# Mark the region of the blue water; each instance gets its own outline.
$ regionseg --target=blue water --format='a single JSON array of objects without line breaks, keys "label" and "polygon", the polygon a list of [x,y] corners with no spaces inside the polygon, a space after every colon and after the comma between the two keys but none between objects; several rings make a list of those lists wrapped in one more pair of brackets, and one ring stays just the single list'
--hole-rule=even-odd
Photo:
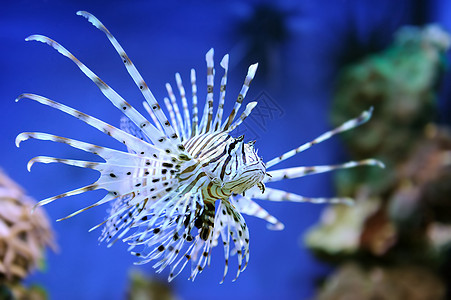
[{"label": "blue water", "polygon": [[[31,34],[44,34],[60,42],[133,105],[141,110],[142,98],[104,34],[74,13],[78,10],[87,10],[99,18],[118,39],[142,74],[158,100],[166,96],[164,85],[167,81],[174,83],[174,72],[180,72],[187,88],[190,68],[195,67],[198,72],[200,98],[203,102],[206,69],[204,55],[211,47],[215,48],[217,66],[223,54],[230,53],[231,67],[229,71],[228,97],[229,105],[235,100],[249,65],[255,62],[252,54],[246,55],[250,40],[237,31],[238,24],[249,19],[259,2],[219,1],[209,4],[205,1],[169,1],[154,3],[147,1],[29,1],[2,2],[0,12],[0,112],[0,166],[34,198],[40,200],[93,182],[97,177],[96,172],[63,165],[35,165],[31,173],[26,170],[28,159],[40,155],[87,160],[94,157],[61,144],[31,140],[24,142],[18,150],[14,144],[16,135],[24,131],[45,132],[121,149],[122,145],[76,119],[53,109],[25,99],[18,103],[13,102],[20,93],[29,92],[46,96],[118,126],[121,114],[79,70],[74,64],[49,47],[37,42],[25,42],[24,38]],[[430,1],[426,11],[414,1],[286,1],[278,1],[276,7],[287,13],[285,24],[288,35],[282,45],[263,44],[272,49],[269,55],[260,62],[263,73],[258,72],[248,95],[249,101],[265,96],[275,115],[252,120],[246,136],[257,138],[258,153],[268,160],[309,140],[330,128],[328,118],[334,79],[346,53],[351,51],[348,37],[351,32],[361,47],[360,54],[386,46],[395,30],[401,25],[435,21],[451,30],[450,5],[444,1]],[[286,224],[285,230],[280,232],[268,231],[263,221],[246,216],[251,236],[251,256],[249,266],[236,283],[232,283],[235,271],[233,266],[224,284],[219,286],[223,268],[222,248],[213,250],[212,266],[199,275],[194,283],[187,281],[188,269],[171,284],[179,299],[308,299],[314,296],[316,279],[329,271],[329,267],[315,260],[302,242],[302,237],[306,230],[317,222],[323,205],[260,202],[262,206]],[[153,276],[151,265],[133,266],[134,259],[126,250],[126,245],[118,244],[109,249],[96,241],[100,231],[88,233],[87,229],[103,220],[107,206],[94,209],[67,221],[57,223],[53,221],[101,198],[104,192],[91,192],[84,195],[62,199],[45,207],[52,221],[59,246],[59,253],[47,252],[47,271],[34,273],[27,282],[41,284],[47,289],[52,299],[125,299],[129,273],[134,268]],[[281,167],[334,163],[346,160],[346,155],[338,137],[285,162]],[[330,175],[318,175],[307,178],[283,182],[276,187],[307,196],[334,196]],[[449,86],[445,86],[442,95],[449,95]],[[445,111],[449,112],[449,104],[440,104]],[[165,281],[167,272],[157,277]],[[217,67],[218,78],[222,73]]]}]

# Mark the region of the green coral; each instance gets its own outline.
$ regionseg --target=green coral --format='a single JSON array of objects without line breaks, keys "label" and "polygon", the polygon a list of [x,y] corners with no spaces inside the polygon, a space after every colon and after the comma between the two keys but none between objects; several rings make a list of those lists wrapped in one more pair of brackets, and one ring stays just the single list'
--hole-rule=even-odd
[{"label": "green coral", "polygon": [[[402,28],[396,35],[393,44],[384,51],[370,56],[359,63],[348,67],[342,72],[337,81],[336,90],[332,108],[332,121],[336,126],[356,115],[361,111],[371,106],[375,108],[372,120],[357,130],[342,134],[352,156],[357,158],[376,157],[382,160],[389,168],[405,158],[425,126],[435,119],[437,106],[436,99],[436,90],[441,72],[445,69],[444,58],[445,51],[450,47],[450,36],[434,24],[423,28],[409,27]],[[379,191],[392,182],[390,176],[383,176],[380,170],[362,169],[349,172],[350,179],[340,175],[337,184],[340,193],[344,194],[354,190],[357,183],[370,181],[374,182]]]}]

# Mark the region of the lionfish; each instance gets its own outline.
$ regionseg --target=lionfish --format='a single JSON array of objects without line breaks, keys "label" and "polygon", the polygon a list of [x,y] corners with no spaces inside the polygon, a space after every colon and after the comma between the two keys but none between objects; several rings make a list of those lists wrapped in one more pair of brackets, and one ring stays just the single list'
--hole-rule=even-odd
[{"label": "lionfish", "polygon": [[127,152],[104,147],[72,139],[39,132],[23,132],[16,137],[16,145],[31,138],[62,143],[100,156],[105,162],[95,162],[40,156],[31,159],[27,166],[29,172],[33,163],[59,163],[97,170],[101,175],[94,183],[41,201],[36,205],[43,206],[61,198],[101,189],[108,191],[104,198],[59,220],[65,220],[86,210],[108,202],[112,203],[105,220],[89,230],[104,226],[99,240],[107,242],[110,247],[117,239],[128,243],[131,253],[140,258],[136,265],[155,261],[156,273],[170,267],[169,281],[176,277],[191,260],[191,271],[189,279],[194,279],[210,261],[212,248],[218,245],[220,237],[224,246],[225,266],[221,284],[228,272],[229,256],[236,255],[238,267],[235,280],[246,267],[249,260],[249,232],[243,214],[267,220],[269,229],[282,230],[284,225],[253,200],[329,203],[352,203],[351,198],[310,198],[264,186],[267,183],[335,170],[365,165],[384,167],[380,161],[373,159],[354,161],[336,165],[297,167],[267,171],[277,164],[339,133],[363,124],[371,118],[372,108],[353,119],[311,141],[266,162],[259,156],[254,146],[255,141],[245,142],[243,135],[235,138],[229,134],[241,124],[256,106],[258,102],[249,102],[240,117],[236,117],[256,72],[258,64],[251,65],[230,115],[223,121],[223,110],[225,99],[229,56],[225,55],[220,63],[225,72],[221,80],[219,102],[214,113],[214,71],[213,48],[206,53],[207,73],[207,92],[205,105],[199,122],[196,78],[195,69],[191,70],[192,109],[190,115],[186,93],[179,72],[175,76],[180,98],[179,103],[170,84],[166,84],[169,98],[163,98],[169,116],[169,120],[137,69],[116,39],[104,25],[89,12],[77,12],[105,34],[121,58],[128,72],[146,100],[143,104],[152,121],[146,118],[72,54],[57,42],[42,35],[30,35],[25,41],[39,41],[47,44],[74,62],[83,73],[94,82],[110,102],[123,112],[120,129],[70,107],[36,94],[21,94],[16,101],[26,98],[54,108],[73,116],[110,136],[126,146]]}]

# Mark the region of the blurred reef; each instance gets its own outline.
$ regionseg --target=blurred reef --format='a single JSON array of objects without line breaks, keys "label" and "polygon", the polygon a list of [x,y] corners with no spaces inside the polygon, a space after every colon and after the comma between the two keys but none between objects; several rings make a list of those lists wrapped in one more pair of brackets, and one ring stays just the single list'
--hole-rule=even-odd
[{"label": "blurred reef", "polygon": [[48,299],[44,289],[38,286],[27,287],[22,284],[22,280],[26,278],[35,268],[44,269],[44,251],[47,246],[56,249],[53,233],[49,223],[48,218],[43,209],[39,207],[32,212],[33,206],[37,203],[25,194],[23,190],[0,169],[0,299],[28,299],[35,300]]},{"label": "blurred reef", "polygon": [[172,289],[167,281],[161,281],[155,277],[148,277],[140,272],[135,270],[130,273],[130,281],[128,294],[127,299],[132,300],[175,300],[177,299],[174,294]]},{"label": "blurred reef", "polygon": [[344,143],[352,159],[374,157],[383,161],[388,166],[385,170],[363,168],[337,173],[335,180],[337,193],[343,195],[353,195],[357,202],[354,206],[330,206],[325,209],[318,224],[309,230],[305,237],[306,244],[319,258],[335,265],[337,270],[329,277],[325,279],[316,299],[444,299],[451,296],[450,262],[451,228],[451,130],[437,123],[437,92],[441,76],[446,67],[445,55],[451,44],[451,36],[434,24],[423,27],[402,27],[395,35],[393,43],[387,48],[343,69],[337,81],[331,117],[333,124],[337,125],[371,106],[375,107],[372,120],[355,131],[343,134]]}]

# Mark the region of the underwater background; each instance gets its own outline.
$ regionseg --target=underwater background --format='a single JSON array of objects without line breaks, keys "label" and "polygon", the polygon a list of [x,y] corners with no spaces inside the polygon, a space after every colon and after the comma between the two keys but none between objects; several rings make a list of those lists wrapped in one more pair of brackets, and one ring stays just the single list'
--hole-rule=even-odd
[{"label": "underwater background", "polygon": [[[72,63],[49,47],[23,39],[32,34],[42,34],[58,41],[88,66],[136,108],[141,110],[142,96],[128,75],[114,49],[102,33],[74,12],[85,9],[102,21],[123,46],[158,100],[166,96],[165,82],[175,83],[174,75],[177,71],[187,83],[191,67],[197,70],[200,107],[204,98],[206,72],[205,53],[213,46],[217,65],[223,54],[230,53],[230,61],[227,98],[230,106],[238,93],[249,65],[259,61],[259,69],[245,101],[260,101],[254,118],[246,120],[244,132],[246,140],[256,139],[260,155],[267,160],[312,139],[332,128],[331,113],[338,75],[344,68],[386,48],[393,42],[395,32],[404,25],[423,26],[434,22],[451,33],[451,2],[443,0],[425,1],[390,0],[372,1],[359,0],[238,1],[19,1],[2,1],[0,16],[0,167],[35,199],[40,200],[88,184],[97,178],[96,172],[58,164],[35,164],[30,174],[26,167],[28,160],[39,155],[86,160],[94,158],[90,155],[58,143],[29,141],[16,148],[15,137],[23,131],[45,132],[114,148],[123,147],[103,134],[72,117],[34,102],[23,100],[16,104],[14,100],[20,93],[36,93],[75,108],[118,127],[121,114]],[[285,224],[284,231],[268,231],[264,221],[245,216],[251,234],[249,266],[234,283],[231,273],[220,286],[223,268],[222,248],[214,249],[211,264],[193,282],[187,281],[188,273],[184,272],[169,285],[172,296],[180,299],[314,299],[322,278],[333,272],[333,266],[317,259],[304,243],[304,236],[308,229],[317,223],[326,205],[259,202],[263,207]],[[134,266],[135,258],[126,251],[127,246],[119,242],[110,248],[97,242],[100,230],[88,233],[88,229],[104,220],[107,206],[96,208],[63,222],[54,221],[102,197],[105,192],[97,191],[63,199],[44,207],[51,221],[59,250],[47,250],[44,270],[35,272],[26,279],[26,284],[38,284],[44,287],[51,299],[124,299],[128,297],[132,273],[138,271],[165,284],[168,273],[155,274],[151,264]],[[351,159],[341,137],[336,137],[282,163],[283,167],[339,163]],[[338,192],[331,173],[280,182],[277,188],[307,196],[333,196]],[[429,118],[439,125],[449,125],[451,121],[451,77],[444,60],[440,78],[431,89],[437,90],[436,108]],[[349,108],[353,113],[348,118],[357,116],[356,108]],[[358,138],[360,129],[356,129],[353,138]]]}]

